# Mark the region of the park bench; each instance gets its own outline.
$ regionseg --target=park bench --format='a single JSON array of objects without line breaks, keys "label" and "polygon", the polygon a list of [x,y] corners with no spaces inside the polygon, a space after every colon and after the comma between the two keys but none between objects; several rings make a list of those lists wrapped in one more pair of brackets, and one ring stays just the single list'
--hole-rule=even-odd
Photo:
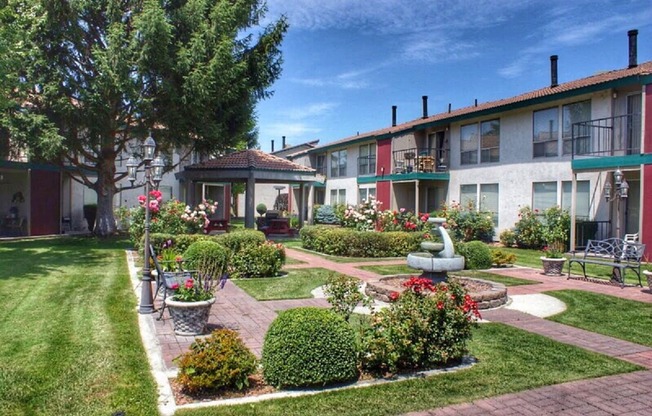
[{"label": "park bench", "polygon": [[584,251],[579,253],[573,252],[569,261],[568,278],[571,279],[571,267],[573,263],[579,264],[582,268],[584,279],[589,280],[586,275],[586,264],[591,264],[612,267],[612,272],[611,281],[625,287],[625,273],[627,269],[634,271],[637,275],[639,282],[639,286],[642,286],[641,279],[641,262],[645,249],[645,244],[642,244],[618,238],[610,238],[603,240],[589,240]]}]

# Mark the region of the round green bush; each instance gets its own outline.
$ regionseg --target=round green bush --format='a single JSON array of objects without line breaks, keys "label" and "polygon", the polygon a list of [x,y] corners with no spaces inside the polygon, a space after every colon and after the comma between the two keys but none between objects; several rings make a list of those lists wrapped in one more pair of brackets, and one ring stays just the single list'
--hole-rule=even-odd
[{"label": "round green bush", "polygon": [[273,277],[278,275],[285,261],[285,251],[283,245],[270,242],[266,242],[255,246],[245,246],[235,255],[231,259],[229,263],[230,276],[233,278],[252,278]]},{"label": "round green bush", "polygon": [[356,341],[353,329],[338,315],[330,310],[311,307],[304,307],[284,311],[273,321],[265,338],[262,355],[263,374],[266,382],[277,387],[296,387],[325,385],[357,379]]},{"label": "round green bush", "polygon": [[204,277],[210,276],[214,279],[218,279],[227,271],[227,265],[230,253],[228,249],[214,241],[206,240],[200,240],[191,244],[183,254],[184,264],[184,268],[192,270],[197,270]]},{"label": "round green bush", "polygon": [[267,208],[265,204],[263,203],[259,203],[256,207],[256,212],[257,210],[258,214],[262,216],[263,215],[267,212]]},{"label": "round green bush", "polygon": [[257,246],[264,243],[266,240],[264,233],[250,229],[239,229],[231,232],[219,235],[214,237],[215,241],[230,249],[234,255],[245,247]]},{"label": "round green bush", "polygon": [[256,369],[256,358],[244,344],[235,331],[226,329],[215,330],[207,339],[198,338],[191,346],[190,350],[176,359],[179,366],[177,381],[185,391],[192,393],[209,389],[232,388],[241,389],[248,385],[248,378]]},{"label": "round green bush", "polygon": [[465,267],[472,270],[479,269],[488,269],[492,267],[493,257],[491,250],[487,244],[481,241],[476,240],[464,244]]}]

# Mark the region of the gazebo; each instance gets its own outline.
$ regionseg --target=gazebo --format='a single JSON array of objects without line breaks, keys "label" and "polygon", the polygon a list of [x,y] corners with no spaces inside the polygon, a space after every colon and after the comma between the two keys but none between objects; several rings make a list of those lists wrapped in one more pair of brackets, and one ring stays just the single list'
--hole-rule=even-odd
[{"label": "gazebo", "polygon": [[189,199],[194,200],[194,184],[202,182],[220,182],[235,183],[246,182],[245,205],[245,228],[254,228],[255,218],[255,184],[260,183],[277,183],[298,184],[300,188],[297,204],[299,208],[299,223],[303,225],[307,205],[308,195],[306,191],[317,179],[315,170],[253,148],[228,154],[222,157],[205,161],[197,164],[186,166],[183,171],[176,174],[176,178],[184,182]]}]

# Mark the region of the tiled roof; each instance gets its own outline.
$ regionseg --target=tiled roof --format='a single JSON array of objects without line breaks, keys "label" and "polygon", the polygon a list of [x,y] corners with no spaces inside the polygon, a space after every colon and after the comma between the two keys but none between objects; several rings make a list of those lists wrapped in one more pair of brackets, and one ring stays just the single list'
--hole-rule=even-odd
[{"label": "tiled roof", "polygon": [[204,169],[220,169],[224,170],[233,169],[252,169],[263,170],[286,171],[303,172],[312,173],[316,171],[305,166],[294,163],[286,159],[272,155],[256,149],[250,149],[232,153],[218,158],[209,160],[186,167],[187,170]]},{"label": "tiled roof", "polygon": [[504,107],[509,107],[521,104],[526,105],[530,101],[549,97],[553,100],[555,95],[576,91],[580,93],[582,89],[631,77],[652,75],[652,61],[639,64],[637,67],[604,72],[584,78],[560,84],[554,87],[546,87],[509,98],[483,103],[433,115],[426,118],[420,118],[394,126],[386,127],[373,131],[360,134],[325,144],[319,147],[330,147],[367,138],[372,139],[378,136],[390,134],[399,134],[420,126],[435,122],[444,122],[449,119],[454,119],[461,116],[472,116],[476,113],[480,113],[490,110],[498,111]]}]

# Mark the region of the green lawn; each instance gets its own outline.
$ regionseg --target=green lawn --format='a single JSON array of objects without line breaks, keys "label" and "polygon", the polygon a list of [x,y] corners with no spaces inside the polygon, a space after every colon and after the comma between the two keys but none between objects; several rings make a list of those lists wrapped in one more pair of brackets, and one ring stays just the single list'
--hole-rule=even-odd
[{"label": "green lawn", "polygon": [[121,409],[129,415],[157,415],[156,390],[142,345],[138,328],[136,303],[129,278],[125,254],[126,241],[102,241],[84,238],[60,238],[0,243],[0,250],[0,324],[0,415],[109,415]]},{"label": "green lawn", "polygon": [[617,297],[576,290],[565,290],[561,291],[545,292],[563,301],[568,306],[567,310],[557,315],[547,318],[553,321],[584,329],[593,332],[652,347],[652,304],[623,299]]},{"label": "green lawn", "polygon": [[300,299],[305,298],[312,298],[311,291],[316,288],[325,284],[329,275],[336,272],[320,268],[310,268],[304,269],[289,270],[287,275],[282,277],[242,279],[232,279],[233,283],[258,300]]},{"label": "green lawn", "polygon": [[295,398],[289,398],[235,406],[226,406],[177,411],[177,415],[194,416],[223,415],[319,415],[327,416],[356,415],[364,416],[391,415],[414,411],[419,411],[542,386],[575,380],[633,371],[641,368],[634,365],[557,342],[501,324],[482,324],[474,333],[474,338],[470,346],[471,354],[478,359],[478,363],[470,369],[429,377],[359,389],[351,389]]}]

